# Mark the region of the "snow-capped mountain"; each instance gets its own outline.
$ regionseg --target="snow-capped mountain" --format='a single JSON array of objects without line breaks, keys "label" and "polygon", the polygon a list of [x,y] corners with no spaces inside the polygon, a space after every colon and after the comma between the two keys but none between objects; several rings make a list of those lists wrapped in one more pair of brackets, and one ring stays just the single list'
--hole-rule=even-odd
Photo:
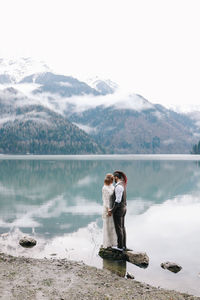
[{"label": "snow-capped mountain", "polygon": [[[28,153],[98,153],[106,151],[108,153],[190,153],[193,144],[197,142],[199,138],[200,118],[199,114],[186,115],[150,102],[141,96],[133,93],[129,94],[122,92],[115,83],[110,80],[104,80],[97,77],[84,82],[70,76],[54,73],[44,62],[37,62],[29,58],[23,58],[16,60],[0,59],[0,153],[16,153]],[[27,140],[27,147],[24,148],[22,134]],[[45,132],[44,140],[41,144],[41,130]],[[52,141],[52,135],[59,138]],[[72,145],[69,151],[69,144]]]},{"label": "snow-capped mountain", "polygon": [[[29,57],[27,58],[21,57],[23,58],[13,59],[0,58],[0,84],[5,84],[9,85],[21,83],[34,83],[43,77],[49,77],[49,74],[54,74],[54,80],[57,75],[57,81],[62,79],[66,84],[66,77],[70,81],[72,77],[60,74],[56,74],[45,62],[41,61],[36,61]],[[112,94],[118,89],[118,85],[112,81],[108,79],[102,79],[97,76],[89,79],[81,84],[86,84],[91,88],[97,92],[97,95],[103,95]],[[72,86],[71,82],[69,82],[69,85]]]},{"label": "snow-capped mountain", "polygon": [[95,89],[100,93],[103,95],[112,94],[118,89],[118,85],[112,81],[108,79],[100,79],[97,75],[96,77],[86,80],[87,84],[91,87]]},{"label": "snow-capped mountain", "polygon": [[27,57],[29,58],[20,58],[15,60],[9,59],[0,58],[0,83],[2,84],[6,84],[13,83],[13,84],[17,83],[23,79],[23,78],[32,74],[46,72],[50,72],[51,70],[44,62],[40,61],[32,60],[34,59]]},{"label": "snow-capped mountain", "polygon": [[112,94],[117,90],[117,85],[110,80],[101,80],[97,77],[90,81],[90,85],[86,82],[81,81],[71,76],[67,76],[62,74],[58,74],[52,71],[44,62],[40,61],[36,61],[31,58],[21,58],[16,60],[0,59],[0,85],[4,87],[5,84],[8,87],[12,86],[13,87],[28,95],[39,93],[39,94],[46,93],[56,94],[62,97],[82,96],[87,95],[96,95],[94,96]]}]

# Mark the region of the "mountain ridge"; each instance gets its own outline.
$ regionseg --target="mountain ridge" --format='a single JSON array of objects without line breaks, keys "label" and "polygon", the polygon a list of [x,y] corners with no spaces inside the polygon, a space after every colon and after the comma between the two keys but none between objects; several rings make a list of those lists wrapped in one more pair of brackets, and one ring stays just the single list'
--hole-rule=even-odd
[{"label": "mountain ridge", "polygon": [[[45,71],[32,73],[33,67],[29,71],[24,58],[25,69],[19,70],[19,74],[24,75],[17,81],[8,81],[13,74],[5,70],[1,73],[0,69],[0,82],[1,86],[0,95],[0,133],[1,153],[6,147],[6,143],[10,145],[11,131],[14,132],[16,144],[23,141],[22,135],[29,146],[31,140],[36,139],[40,136],[40,130],[45,132],[45,143],[51,146],[57,142],[49,137],[56,133],[63,142],[73,140],[71,133],[75,132],[77,148],[65,148],[65,153],[87,153],[86,143],[92,145],[88,153],[119,153],[123,154],[134,153],[190,153],[193,144],[197,142],[199,137],[199,115],[185,115],[166,108],[159,104],[153,104],[139,94],[123,94],[114,82],[95,78],[91,83],[80,81],[73,77],[54,73],[45,65]],[[59,142],[52,153],[60,152]],[[26,146],[23,153],[30,152]],[[31,64],[31,60],[27,59],[27,65]],[[68,134],[63,130],[65,125]],[[45,152],[43,147],[39,151]],[[57,128],[52,125],[57,124]],[[0,58],[0,67],[2,62]]]},{"label": "mountain ridge", "polygon": [[155,153],[159,154],[174,153],[190,153],[191,146],[196,139],[193,135],[192,131],[196,131],[196,127],[188,117],[180,115],[172,111],[162,108],[162,110],[156,110],[157,106],[140,111],[128,109],[118,109],[114,107],[105,108],[105,107],[100,106],[93,109],[88,110],[80,114],[76,113],[69,116],[69,120],[76,123],[79,126],[87,126],[96,130],[91,131],[91,135],[96,141],[98,140],[105,147],[107,152],[126,154],[126,153],[145,154]]}]

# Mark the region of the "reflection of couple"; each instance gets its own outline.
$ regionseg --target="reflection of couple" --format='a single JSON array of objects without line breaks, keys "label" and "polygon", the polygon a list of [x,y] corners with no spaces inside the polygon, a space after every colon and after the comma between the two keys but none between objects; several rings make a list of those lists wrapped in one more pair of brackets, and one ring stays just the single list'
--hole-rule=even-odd
[{"label": "reflection of couple", "polygon": [[[124,250],[128,250],[126,246],[126,232],[124,224],[124,220],[126,212],[126,191],[127,177],[122,171],[116,171],[112,174],[107,174],[104,181],[104,185],[102,189],[103,209],[103,247],[106,248],[111,247],[117,250],[123,251]],[[115,188],[113,185],[113,181],[115,181]]]}]

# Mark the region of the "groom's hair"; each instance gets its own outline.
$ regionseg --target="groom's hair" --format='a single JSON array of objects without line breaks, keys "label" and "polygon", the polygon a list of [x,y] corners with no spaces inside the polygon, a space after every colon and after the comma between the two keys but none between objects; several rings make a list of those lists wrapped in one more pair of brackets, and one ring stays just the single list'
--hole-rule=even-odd
[{"label": "groom's hair", "polygon": [[123,177],[121,176],[123,175],[117,172],[114,172],[113,175],[115,177],[119,177],[117,178],[122,179]]},{"label": "groom's hair", "polygon": [[125,185],[127,185],[127,177],[124,172],[120,171],[115,171],[113,174],[113,176],[119,178],[119,179],[124,181]]}]

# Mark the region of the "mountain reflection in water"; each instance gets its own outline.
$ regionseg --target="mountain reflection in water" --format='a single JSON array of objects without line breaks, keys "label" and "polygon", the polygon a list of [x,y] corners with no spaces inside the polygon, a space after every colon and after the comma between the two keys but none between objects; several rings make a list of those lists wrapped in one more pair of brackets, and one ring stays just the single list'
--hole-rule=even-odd
[{"label": "mountain reflection in water", "polygon": [[[111,262],[103,261],[98,256],[98,251],[102,241],[102,208],[101,191],[105,174],[121,168],[128,176],[128,209],[126,219],[126,224],[128,239],[128,246],[137,251],[146,251],[150,259],[150,266],[145,271],[127,263],[127,270],[134,274],[136,279],[152,284],[200,295],[199,281],[200,265],[198,261],[198,257],[200,250],[200,202],[199,198],[200,190],[200,170],[199,165],[196,161],[166,160],[102,160],[22,160],[9,160],[0,160],[0,235],[0,250],[15,255],[29,255],[35,257],[64,257],[76,260],[82,260],[88,264],[118,271],[118,266]],[[19,238],[27,233],[34,236],[38,242],[36,247],[27,250],[18,245]],[[183,270],[175,275],[161,268],[159,264],[167,260],[174,261],[182,265]],[[122,265],[119,272],[124,273],[126,269]]]}]

